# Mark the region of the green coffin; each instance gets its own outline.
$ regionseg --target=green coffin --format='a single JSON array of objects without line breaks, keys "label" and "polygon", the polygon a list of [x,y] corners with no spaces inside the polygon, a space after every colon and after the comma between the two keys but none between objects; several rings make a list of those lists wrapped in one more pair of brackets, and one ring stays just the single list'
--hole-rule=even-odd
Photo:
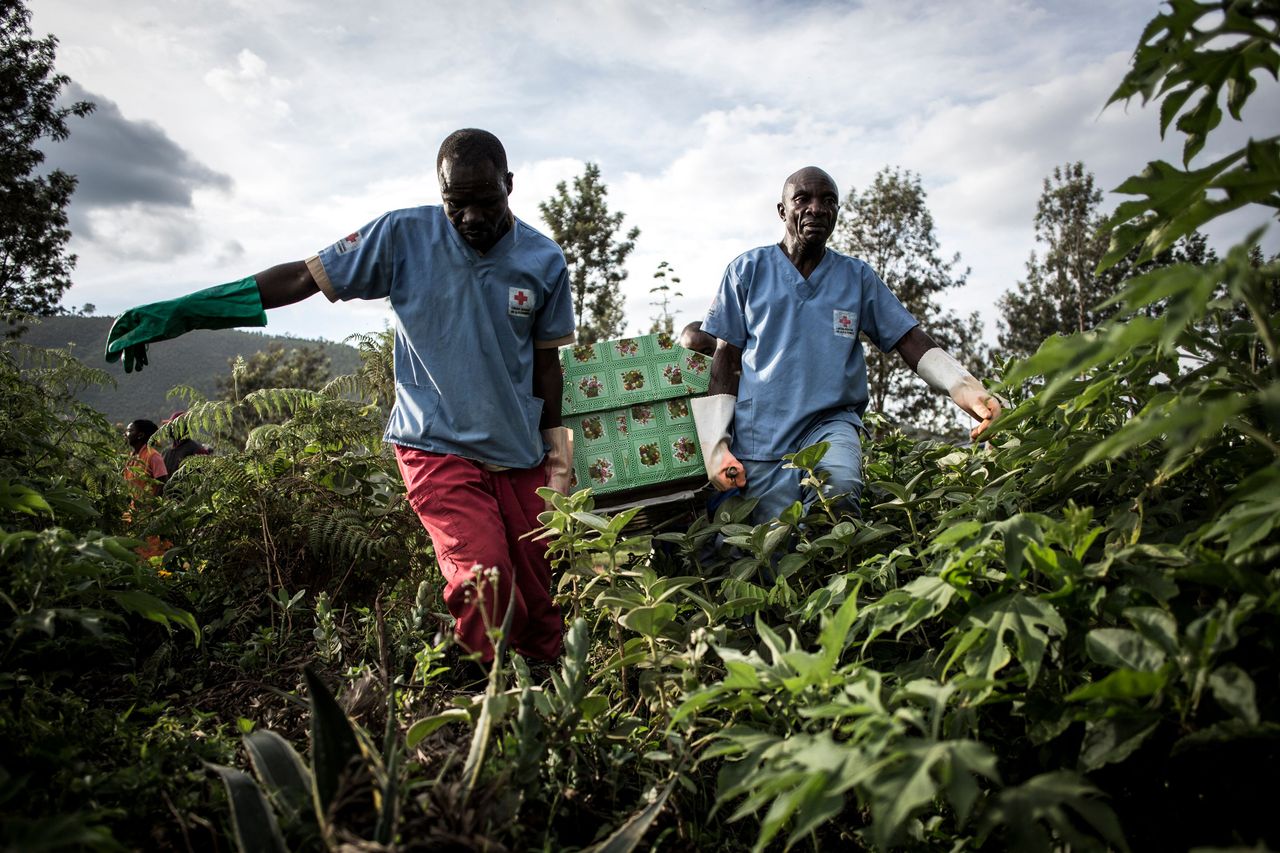
[{"label": "green coffin", "polygon": [[671,336],[662,333],[563,348],[559,353],[564,378],[562,403],[563,423],[574,431],[575,490],[589,485],[598,495],[698,476],[704,469],[688,399],[706,393],[712,359],[676,345]]}]

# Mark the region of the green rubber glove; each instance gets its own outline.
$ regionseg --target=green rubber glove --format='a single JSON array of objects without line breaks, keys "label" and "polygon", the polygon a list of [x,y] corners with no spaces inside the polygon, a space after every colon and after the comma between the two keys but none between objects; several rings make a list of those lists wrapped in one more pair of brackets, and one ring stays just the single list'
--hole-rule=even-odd
[{"label": "green rubber glove", "polygon": [[147,304],[127,310],[117,318],[108,335],[105,356],[108,362],[119,361],[123,353],[125,372],[139,371],[148,364],[147,344],[174,338],[194,329],[215,329],[267,325],[267,317],[262,304],[256,279],[252,276],[239,281],[215,286],[175,299]]}]

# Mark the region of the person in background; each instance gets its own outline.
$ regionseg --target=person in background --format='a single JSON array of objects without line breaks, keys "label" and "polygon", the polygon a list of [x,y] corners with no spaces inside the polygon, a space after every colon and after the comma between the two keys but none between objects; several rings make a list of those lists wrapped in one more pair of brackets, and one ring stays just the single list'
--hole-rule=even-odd
[{"label": "person in background", "polygon": [[173,412],[162,424],[167,431],[171,444],[163,453],[163,461],[169,475],[175,474],[185,461],[193,455],[210,455],[210,449],[190,437],[185,410],[181,410]]},{"label": "person in background", "polygon": [[865,262],[825,248],[836,224],[840,200],[835,181],[822,169],[807,166],[786,178],[777,211],[785,227],[782,241],[743,253],[728,266],[701,329],[718,339],[707,396],[691,401],[709,480],[720,490],[738,486],[746,497],[759,497],[752,519],[758,524],[777,517],[797,500],[812,503],[816,495],[801,488],[802,471],[786,467],[782,457],[823,441],[830,446],[816,469],[827,475],[824,493],[844,496],[843,508],[856,516],[863,484],[860,433],[870,394],[861,334],[886,353],[892,349],[934,390],[949,394],[955,403],[979,422],[970,435],[976,440],[1001,413],[1000,401],[931,338]]},{"label": "person in background", "polygon": [[168,470],[161,454],[149,445],[149,440],[158,430],[158,426],[152,420],[138,419],[128,424],[125,431],[125,438],[131,450],[131,455],[124,468],[123,475],[137,498],[158,495],[162,492],[164,483],[168,477]]}]

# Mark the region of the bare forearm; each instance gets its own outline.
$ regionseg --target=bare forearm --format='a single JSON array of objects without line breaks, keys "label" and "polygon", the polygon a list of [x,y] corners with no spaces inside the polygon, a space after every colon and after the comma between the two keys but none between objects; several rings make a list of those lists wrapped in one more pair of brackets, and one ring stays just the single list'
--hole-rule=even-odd
[{"label": "bare forearm", "polygon": [[712,363],[708,391],[708,395],[726,394],[737,396],[741,369],[741,348],[719,339]]},{"label": "bare forearm", "polygon": [[274,266],[255,275],[263,307],[267,309],[275,308],[299,302],[319,292],[319,287],[304,261],[295,261]]},{"label": "bare forearm", "polygon": [[920,360],[927,351],[939,345],[918,325],[907,332],[894,348],[912,371],[916,371]]},{"label": "bare forearm", "polygon": [[557,348],[539,348],[534,350],[533,394],[543,401],[540,423],[540,429],[550,429],[562,426],[561,400],[562,384],[558,352]]}]

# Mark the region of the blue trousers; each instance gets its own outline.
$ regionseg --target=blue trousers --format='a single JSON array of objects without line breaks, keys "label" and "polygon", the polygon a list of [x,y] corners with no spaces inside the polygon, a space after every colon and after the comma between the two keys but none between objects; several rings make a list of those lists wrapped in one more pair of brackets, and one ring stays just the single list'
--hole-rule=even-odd
[{"label": "blue trousers", "polygon": [[[854,515],[860,514],[858,504],[864,484],[862,477],[862,452],[857,427],[845,421],[825,421],[814,426],[801,440],[800,448],[825,441],[831,445],[816,469],[829,475],[823,490],[825,496],[841,494],[846,495],[840,502],[841,508]],[[756,525],[776,518],[796,500],[802,501],[807,511],[818,495],[810,488],[801,486],[802,470],[784,468],[782,460],[751,461],[741,459],[747,479],[744,497],[760,499],[751,519]]]}]

